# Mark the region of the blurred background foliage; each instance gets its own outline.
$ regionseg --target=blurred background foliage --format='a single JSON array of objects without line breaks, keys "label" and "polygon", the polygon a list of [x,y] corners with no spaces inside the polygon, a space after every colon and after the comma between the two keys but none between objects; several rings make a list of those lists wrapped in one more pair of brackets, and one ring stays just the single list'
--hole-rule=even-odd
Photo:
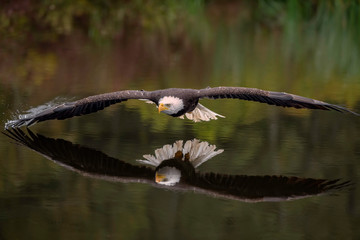
[{"label": "blurred background foliage", "polygon": [[[79,32],[88,36],[93,40],[117,38],[130,29],[150,31],[166,34],[170,37],[182,35],[186,37],[184,32],[197,30],[196,25],[212,25],[212,28],[225,23],[234,27],[241,25],[255,26],[260,25],[270,30],[278,29],[285,32],[286,38],[293,40],[305,33],[321,33],[331,30],[336,33],[351,31],[353,40],[358,42],[360,36],[357,24],[360,18],[359,13],[359,0],[342,1],[336,0],[314,0],[310,1],[292,0],[265,0],[253,1],[249,0],[235,1],[219,1],[191,0],[177,1],[173,0],[157,1],[142,0],[130,1],[119,0],[101,1],[93,1],[87,0],[77,1],[57,0],[53,1],[45,0],[17,0],[13,1],[2,1],[1,12],[1,33],[4,39],[16,41],[26,41],[33,40],[39,43],[46,43],[60,41],[62,37],[68,36]],[[204,34],[197,34],[198,39],[205,38]],[[297,41],[289,41],[296,45]],[[202,32],[207,29],[201,28]]]},{"label": "blurred background foliage", "polygon": [[[106,48],[111,49],[119,41],[126,41],[133,45],[140,41],[141,47],[154,49],[151,58],[162,52],[178,54],[181,60],[188,61],[190,57],[183,54],[196,51],[202,58],[198,61],[210,58],[213,62],[196,63],[195,67],[204,67],[213,68],[216,83],[222,81],[247,85],[247,82],[240,82],[247,67],[257,68],[257,63],[266,62],[260,74],[265,74],[274,68],[288,69],[296,74],[316,74],[322,78],[318,81],[327,81],[340,76],[348,81],[354,81],[354,75],[359,76],[360,49],[359,51],[360,33],[358,26],[360,19],[359,0],[342,1],[332,0],[303,1],[299,0],[219,1],[190,0],[180,1],[171,0],[159,1],[138,0],[134,1],[75,1],[57,0],[53,1],[15,0],[17,1],[2,1],[0,11],[1,58],[5,59],[14,58],[14,54],[24,59],[17,68],[18,74],[23,75],[27,72],[34,71],[35,85],[48,77],[55,65],[58,53],[53,52],[64,46],[71,49],[71,44],[77,44],[77,48],[80,52],[84,43],[87,47]],[[29,62],[36,65],[39,60],[50,63],[43,67],[45,73],[41,73],[33,66],[29,66]]]},{"label": "blurred background foliage", "polygon": [[120,36],[129,29],[135,30],[140,29],[147,31],[154,31],[164,33],[175,34],[181,30],[183,23],[188,23],[189,17],[193,17],[200,12],[203,6],[203,1],[177,1],[173,0],[157,1],[140,0],[132,1],[121,1],[116,0],[104,1],[98,1],[84,0],[80,1],[58,0],[53,1],[19,0],[17,1],[3,1],[1,12],[1,33],[10,40],[17,41],[25,41],[32,40],[38,43],[46,43],[60,41],[64,37],[75,34],[84,34],[95,41],[112,39]]}]

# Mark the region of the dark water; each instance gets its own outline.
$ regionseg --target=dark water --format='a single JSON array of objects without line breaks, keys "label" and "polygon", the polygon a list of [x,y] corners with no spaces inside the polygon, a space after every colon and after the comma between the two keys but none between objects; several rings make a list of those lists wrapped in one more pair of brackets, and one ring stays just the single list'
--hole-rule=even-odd
[{"label": "dark water", "polygon": [[[145,183],[119,181],[72,170],[14,142],[4,135],[0,135],[0,239],[220,239],[251,238],[276,239],[360,239],[359,183],[360,179],[360,118],[352,115],[334,112],[285,109],[258,103],[233,100],[203,100],[203,105],[227,118],[214,121],[198,123],[158,114],[155,106],[134,100],[119,104],[94,114],[61,121],[48,121],[32,126],[30,131],[50,139],[62,139],[71,145],[96,151],[135,166],[142,166],[136,160],[147,154],[153,154],[156,149],[179,140],[200,139],[225,150],[196,169],[201,173],[211,172],[226,175],[275,176],[351,181],[351,186],[319,195],[309,194],[300,199],[260,202],[252,202],[207,194],[191,189],[160,187],[150,181]],[[268,7],[265,0],[256,5],[242,0],[242,3],[212,3],[182,6],[164,5],[166,14],[152,18],[151,8],[159,12],[155,3],[139,13],[139,25],[124,26],[119,30],[106,21],[108,34],[102,35],[95,31],[79,32],[75,24],[72,31],[63,33],[57,25],[48,32],[50,37],[31,24],[32,37],[18,35],[16,24],[8,31],[1,51],[0,84],[1,120],[2,124],[31,108],[48,102],[78,99],[89,95],[126,89],[142,89],[151,90],[170,87],[197,88],[220,85],[253,87],[277,91],[285,91],[345,106],[360,113],[360,59],[358,23],[359,9],[343,5],[332,8],[321,2],[311,11],[305,6],[279,3]],[[60,152],[77,152],[70,147]],[[97,156],[90,152],[89,161]]]}]

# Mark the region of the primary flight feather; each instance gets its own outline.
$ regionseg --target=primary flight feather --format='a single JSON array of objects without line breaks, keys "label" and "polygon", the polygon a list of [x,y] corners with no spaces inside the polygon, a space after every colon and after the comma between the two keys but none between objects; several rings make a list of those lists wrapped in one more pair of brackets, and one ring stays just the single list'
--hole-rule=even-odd
[{"label": "primary flight feather", "polygon": [[328,110],[332,110],[351,113],[359,116],[360,115],[344,107],[292,94],[281,92],[268,91],[254,88],[238,87],[217,87],[203,89],[192,89],[172,88],[152,91],[136,90],[127,90],[91,96],[75,101],[65,103],[50,107],[36,114],[31,114],[16,120],[11,121],[6,124],[6,128],[13,127],[29,126],[35,123],[53,119],[59,119],[59,120],[92,113],[103,109],[111,105],[132,99],[146,100],[157,105],[158,111],[174,117],[186,117],[196,122],[203,121],[208,121],[223,116],[208,109],[199,103],[199,99],[206,98],[214,99],[225,98],[239,99],[259,102],[277,106],[299,108]]}]

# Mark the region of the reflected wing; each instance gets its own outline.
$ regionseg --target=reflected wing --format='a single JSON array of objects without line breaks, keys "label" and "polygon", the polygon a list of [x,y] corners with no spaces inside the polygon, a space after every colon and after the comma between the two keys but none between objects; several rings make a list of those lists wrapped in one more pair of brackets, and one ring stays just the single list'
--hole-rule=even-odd
[{"label": "reflected wing", "polygon": [[344,107],[304,97],[296,95],[283,92],[266,91],[261,89],[240,87],[217,87],[213,88],[208,88],[199,90],[198,94],[199,98],[209,98],[213,99],[224,98],[229,98],[240,99],[244,100],[255,101],[272,105],[280,106],[284,107],[305,108],[310,109],[333,110],[341,112],[348,112],[360,116],[359,114],[352,111]]},{"label": "reflected wing", "polygon": [[182,172],[182,176],[187,180],[174,186],[167,186],[155,184],[154,179],[155,173],[152,169],[142,166],[135,166],[108,156],[100,151],[74,144],[65,140],[48,138],[38,134],[35,134],[28,130],[29,134],[24,133],[21,129],[12,129],[3,133],[17,142],[37,152],[63,166],[84,175],[96,178],[100,178],[112,181],[129,182],[143,182],[159,188],[165,188],[170,190],[187,191],[192,191],[209,195],[213,197],[221,197],[248,202],[271,201],[282,201],[308,197],[335,191],[350,186],[351,182],[347,181],[320,179],[304,178],[280,176],[261,176],[229,175],[210,173],[200,174],[202,173]]},{"label": "reflected wing", "polygon": [[54,119],[58,119],[60,120],[77,116],[93,113],[103,109],[111,105],[125,101],[129,99],[147,99],[151,100],[151,92],[139,90],[128,90],[124,91],[120,91],[111,93],[96,95],[81,99],[77,101],[71,102],[67,102],[56,106],[50,107],[38,113],[32,115],[26,116],[17,120],[11,121],[6,124],[6,128],[9,128],[25,126],[29,126],[38,122]]},{"label": "reflected wing", "polygon": [[304,178],[280,176],[257,176],[235,175],[226,175],[211,173],[207,173],[203,174],[198,174],[193,184],[197,188],[194,190],[210,195],[252,202],[267,201],[280,201],[297,199],[326,193],[332,191],[338,190],[351,185],[350,181],[344,181],[342,182],[338,179],[332,180],[322,179]]},{"label": "reflected wing", "polygon": [[142,166],[136,166],[108,156],[100,151],[78,145],[62,139],[56,139],[48,138],[38,134],[34,134],[29,129],[27,134],[20,129],[13,129],[3,133],[18,143],[35,151],[63,166],[86,175],[93,175],[94,177],[107,178],[124,182],[132,181],[137,182],[153,182],[155,173],[152,169]]}]

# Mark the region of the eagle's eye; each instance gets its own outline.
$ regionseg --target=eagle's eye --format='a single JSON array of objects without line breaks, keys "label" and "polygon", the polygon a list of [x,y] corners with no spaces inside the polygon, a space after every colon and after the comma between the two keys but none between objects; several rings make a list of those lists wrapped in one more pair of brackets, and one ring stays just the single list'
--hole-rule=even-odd
[{"label": "eagle's eye", "polygon": [[164,106],[169,108],[171,105],[169,102],[168,104],[164,104]]}]

